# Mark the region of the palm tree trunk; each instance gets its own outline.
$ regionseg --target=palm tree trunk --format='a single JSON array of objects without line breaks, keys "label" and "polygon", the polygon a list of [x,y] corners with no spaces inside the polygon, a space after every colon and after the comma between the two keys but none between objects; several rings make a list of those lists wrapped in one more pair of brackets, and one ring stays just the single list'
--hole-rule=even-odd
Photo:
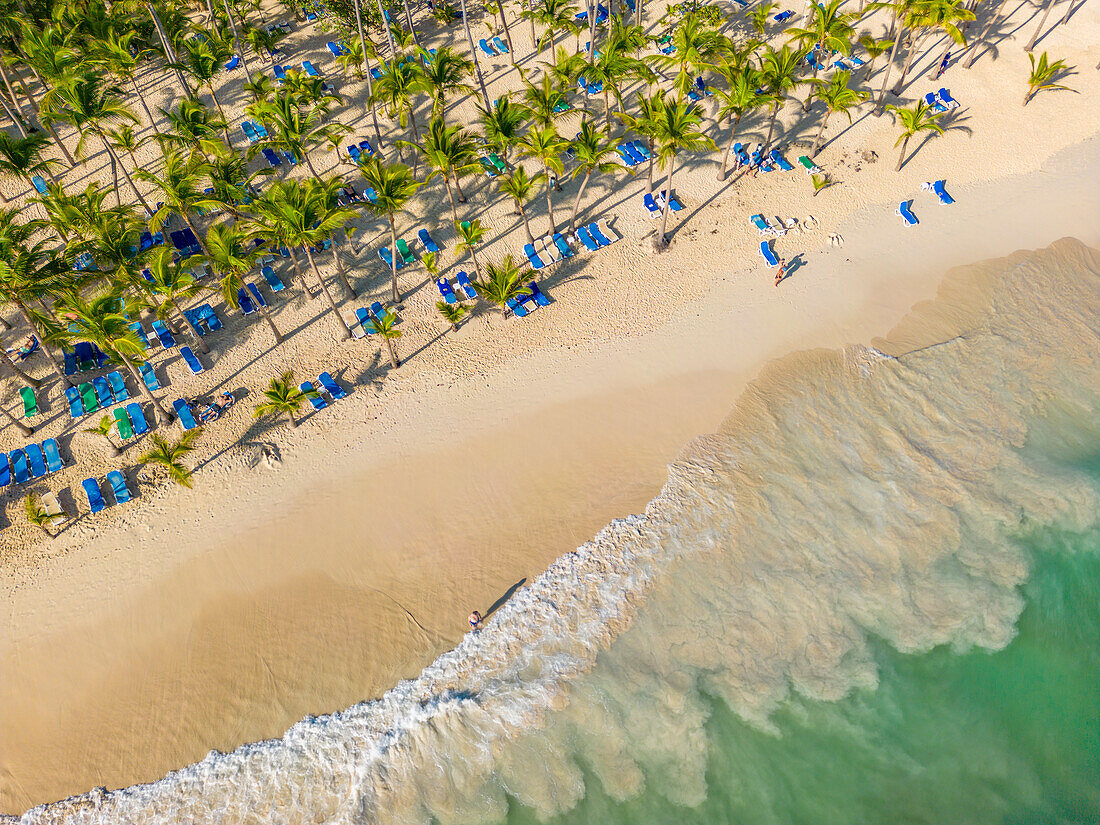
[{"label": "palm tree trunk", "polygon": [[671,210],[670,206],[672,189],[671,182],[673,176],[674,164],[674,156],[669,160],[669,167],[666,179],[666,184],[664,204],[662,212],[662,216],[661,231],[659,237],[659,248],[664,248],[668,246],[667,231],[666,233],[668,215]]},{"label": "palm tree trunk", "polygon": [[418,49],[421,45],[416,31],[413,22],[408,4],[408,0],[403,0],[403,7],[407,23],[415,44]]},{"label": "palm tree trunk", "polygon": [[[339,311],[320,272],[317,267],[310,248],[306,245],[305,249],[309,265],[321,288],[330,306],[333,315],[339,320],[344,332],[343,341],[351,337],[351,331],[347,323]],[[333,249],[335,254],[335,245]]]},{"label": "palm tree trunk", "polygon": [[576,232],[576,219],[583,194],[591,176],[593,171],[591,167],[585,175],[579,188],[577,194],[571,214],[570,227],[571,232]]},{"label": "palm tree trunk", "polygon": [[[410,98],[408,105],[408,114],[411,132],[412,132],[414,146],[419,144],[419,136],[413,106],[413,102]],[[413,150],[413,174],[416,175],[418,169],[419,153]]]},{"label": "palm tree trunk", "polygon": [[[467,197],[461,187],[460,179],[457,173],[454,173],[454,181],[456,190],[458,197],[458,202],[467,203]],[[504,155],[504,163],[508,164],[506,153]]]},{"label": "palm tree trunk", "polygon": [[469,25],[469,20],[467,11],[466,0],[460,0],[463,18],[463,23],[469,47],[473,60],[476,74],[486,110],[491,110],[491,102],[484,81]]},{"label": "palm tree trunk", "polygon": [[0,405],[0,410],[6,418],[18,428],[24,436],[29,436],[33,434],[34,429],[24,423],[23,421],[16,417],[5,408]]},{"label": "palm tree trunk", "polygon": [[978,56],[978,47],[985,39],[987,35],[997,21],[1004,6],[1007,0],[1000,0],[992,12],[986,24],[977,38],[973,40],[969,47],[970,53],[962,68],[969,69]]},{"label": "palm tree trunk", "polygon": [[447,192],[451,208],[453,221],[456,227],[458,226],[460,222],[458,217],[454,198],[451,189],[448,177],[445,173],[443,177],[445,188]]},{"label": "palm tree trunk", "polygon": [[1057,1],[1058,0],[1046,0],[1045,9],[1035,32],[1024,48],[1024,51],[1030,53],[1043,30],[1050,12]]},{"label": "palm tree trunk", "polygon": [[[528,17],[530,28],[530,32],[532,43],[532,47],[533,51],[537,52],[539,51],[538,44],[538,40],[536,35],[534,15]],[[533,9],[528,9],[528,11],[533,11]]]},{"label": "palm tree trunk", "polygon": [[523,205],[520,201],[516,200],[516,204],[523,223],[528,242],[532,244],[534,243],[534,239],[530,227],[527,215]]},{"label": "palm tree trunk", "polygon": [[266,308],[257,302],[256,307],[269,325],[277,344],[281,344],[283,341],[283,337],[274,323]]},{"label": "palm tree trunk", "polygon": [[[353,0],[359,37],[364,56],[365,74],[367,85],[367,99],[373,102],[372,80],[369,62],[367,58],[368,53],[362,22],[360,0]],[[370,107],[376,139],[376,152],[383,157],[383,149],[376,109],[372,102]]]},{"label": "palm tree trunk", "polygon": [[897,84],[893,90],[894,94],[900,94],[904,86],[914,58],[919,51],[921,46],[928,37],[928,33],[925,34],[916,39],[912,45],[905,64],[903,68],[903,72]]},{"label": "palm tree trunk", "polygon": [[389,222],[391,237],[391,247],[392,289],[392,300],[396,304],[400,302],[400,295],[398,287],[397,272],[397,262],[399,254],[396,245],[396,238],[395,223],[393,213],[388,213],[387,217]]},{"label": "palm tree trunk", "polygon": [[253,80],[250,71],[239,36],[235,19],[229,5],[228,0],[223,0],[228,18],[233,32],[234,41],[237,48],[238,55],[244,68],[248,82],[252,84]]},{"label": "palm tree trunk", "polygon": [[390,22],[387,17],[380,0],[376,0],[377,5],[380,15],[381,24],[386,34],[390,52],[390,59],[393,60],[396,56],[396,50],[395,45],[390,27]]},{"label": "palm tree trunk", "polygon": [[544,170],[546,175],[545,194],[548,211],[549,224],[550,228],[549,234],[553,236],[556,232],[551,195],[550,170],[544,166]]},{"label": "palm tree trunk", "polygon": [[42,382],[26,373],[24,370],[17,366],[5,348],[0,347],[0,355],[7,364],[9,368],[31,387],[35,389],[40,388]]},{"label": "palm tree trunk", "polygon": [[13,91],[7,71],[3,63],[2,54],[0,54],[0,75],[6,88],[15,110],[15,115],[13,119],[21,137],[25,138],[28,136],[24,124],[24,120],[22,110],[17,97]]},{"label": "palm tree trunk", "polygon": [[763,158],[766,154],[769,147],[778,113],[782,105],[782,102],[776,102],[773,106],[771,117],[769,123],[769,127],[766,140],[761,150],[761,157]]},{"label": "palm tree trunk", "polygon": [[304,277],[297,258],[293,248],[288,246],[287,248],[295,271],[299,282],[304,285]]},{"label": "palm tree trunk", "polygon": [[[654,145],[653,136],[647,137],[647,147],[649,152],[648,167],[647,186],[648,194],[652,195],[654,183],[654,169],[655,165],[654,156]],[[639,4],[642,1],[638,0]]]},{"label": "palm tree trunk", "polygon": [[384,340],[387,348],[391,364],[395,369],[400,367],[400,362],[397,357],[395,348],[391,339],[386,337]]},{"label": "palm tree trunk", "polygon": [[315,179],[320,180],[320,178],[307,151],[303,149],[302,156],[302,160],[304,160],[312,175]]},{"label": "palm tree trunk", "polygon": [[214,90],[213,80],[206,84],[213,100],[219,112],[219,116],[225,125],[223,128],[223,134],[226,140],[227,145],[232,149],[233,145],[231,141],[228,129],[229,120],[226,116],[219,100]]},{"label": "palm tree trunk", "polygon": [[[886,64],[882,85],[880,89],[879,98],[872,113],[877,116],[881,114],[884,109],[886,92],[892,68],[900,41],[903,39],[904,31],[901,31],[893,41]],[[892,28],[896,26],[898,19],[897,9],[895,7]]]},{"label": "palm tree trunk", "polygon": [[335,239],[333,239],[331,246],[332,255],[338,276],[346,290],[350,298],[354,299],[358,297],[351,285],[337,251]]},{"label": "palm tree trunk", "polygon": [[726,180],[728,159],[736,136],[736,130],[743,113],[737,115],[731,126],[731,134],[725,150],[723,156],[721,167],[717,180],[722,181]]},{"label": "palm tree trunk", "polygon": [[[116,162],[137,198],[146,211],[151,215],[154,211],[145,200],[130,175],[115,153],[106,137],[101,133],[96,131],[105,149],[111,158]],[[200,244],[204,242],[200,237]]]},{"label": "palm tree trunk", "polygon": [[480,263],[478,259],[475,246],[471,245],[469,249],[474,267],[475,271],[475,279],[481,282]]},{"label": "palm tree trunk", "polygon": [[53,138],[55,143],[68,163],[73,168],[77,167],[77,162],[67,148],[61,139],[52,123],[44,123],[45,126]]},{"label": "palm tree trunk", "polygon": [[[164,30],[162,23],[151,2],[146,4],[146,8],[150,16],[153,21],[166,56],[169,62],[178,62],[177,57]],[[191,91],[182,72],[178,69],[173,69],[184,92],[187,97],[191,97]]]},{"label": "palm tree trunk", "polygon": [[812,151],[812,155],[816,155],[821,146],[824,132],[831,113],[831,109],[826,109],[819,128],[819,131],[815,139],[814,146]]},{"label": "palm tree trunk", "polygon": [[74,386],[65,374],[61,366],[56,357],[46,342],[42,330],[38,328],[26,306],[22,302],[17,300],[15,303],[28,326],[36,332],[40,341],[43,353],[46,355],[52,367],[65,386]]},{"label": "palm tree trunk", "polygon": [[510,30],[505,13],[504,4],[505,0],[498,0],[498,6],[500,17],[505,35],[505,39],[507,44],[511,63],[514,65],[516,64],[516,58],[515,51],[510,34]]},{"label": "palm tree trunk", "polygon": [[136,77],[130,77],[132,87],[147,117],[154,132],[159,135],[160,133],[154,118],[140,89],[136,81]]},{"label": "palm tree trunk", "polygon": [[906,136],[903,140],[899,157],[898,162],[895,168],[895,172],[900,171],[902,165],[905,157],[906,150],[910,137],[911,136]]},{"label": "palm tree trunk", "polygon": [[121,195],[120,188],[118,184],[118,169],[117,164],[113,156],[109,154],[109,159],[112,177],[113,187],[116,194],[116,206],[121,208]]}]

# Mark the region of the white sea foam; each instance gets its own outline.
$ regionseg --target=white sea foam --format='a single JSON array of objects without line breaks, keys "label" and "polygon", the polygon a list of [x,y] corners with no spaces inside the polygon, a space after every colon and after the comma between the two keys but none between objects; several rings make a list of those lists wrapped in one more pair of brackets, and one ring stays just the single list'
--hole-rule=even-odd
[{"label": "white sea foam", "polygon": [[630,798],[646,787],[681,805],[697,805],[705,794],[707,694],[719,697],[745,719],[767,730],[769,715],[792,690],[828,700],[877,681],[868,634],[911,652],[942,644],[999,648],[1012,637],[1028,562],[1010,539],[1024,519],[1092,523],[1099,507],[1091,488],[1067,469],[1039,468],[1019,448],[1050,398],[1094,416],[1099,387],[1100,258],[1079,244],[1066,240],[1047,250],[977,267],[967,274],[969,307],[950,302],[918,308],[914,322],[872,349],[803,353],[776,362],[748,389],[721,430],[694,443],[670,469],[669,483],[643,515],[617,521],[513,596],[487,627],[379,700],[296,724],[283,738],[217,754],[148,785],[90,794],[34,809],[17,822],[157,825],[181,823],[493,823],[504,818],[510,796],[546,816],[569,809],[585,794],[585,771],[614,799]]}]

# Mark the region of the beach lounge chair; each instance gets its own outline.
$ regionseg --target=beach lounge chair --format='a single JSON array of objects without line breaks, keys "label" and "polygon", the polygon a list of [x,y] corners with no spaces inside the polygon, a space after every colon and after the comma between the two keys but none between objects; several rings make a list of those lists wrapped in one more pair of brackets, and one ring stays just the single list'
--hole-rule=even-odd
[{"label": "beach lounge chair", "polygon": [[804,155],[799,157],[798,161],[805,169],[808,174],[813,174],[820,173],[824,170],[817,166],[808,156]]},{"label": "beach lounge chair", "polygon": [[370,71],[372,78],[376,80],[381,78],[383,76],[381,71],[376,67],[372,67]]},{"label": "beach lounge chair", "polygon": [[377,330],[374,325],[372,317],[367,309],[363,308],[356,309],[356,317],[359,323],[359,327],[362,333],[366,335],[376,334]]},{"label": "beach lounge chair", "polygon": [[22,399],[24,408],[24,418],[32,418],[38,415],[37,401],[33,389],[29,387],[24,387],[20,389],[20,395]]},{"label": "beach lounge chair", "polygon": [[201,313],[201,317],[204,322],[211,332],[221,330],[222,324],[210,304],[204,304],[195,309]]},{"label": "beach lounge chair", "polygon": [[240,63],[240,59],[239,55],[235,55],[231,60],[224,64],[224,68],[227,70],[234,70],[238,67]]},{"label": "beach lounge chair", "polygon": [[326,45],[334,57],[341,57],[344,53],[341,48],[334,41],[329,41]]},{"label": "beach lounge chair", "polygon": [[181,348],[181,355],[194,375],[203,372],[204,368],[194,352],[186,345]]},{"label": "beach lounge chair", "polygon": [[134,436],[134,431],[132,423],[128,413],[124,408],[116,408],[113,413],[119,435],[122,440],[131,440]]},{"label": "beach lounge chair", "polygon": [[346,396],[346,392],[339,386],[328,372],[322,372],[318,377],[318,381],[334,400],[342,399]]},{"label": "beach lounge chair", "polygon": [[36,191],[40,194],[44,195],[48,194],[48,187],[46,181],[39,175],[32,175],[32,183]]},{"label": "beach lounge chair", "polygon": [[603,234],[595,222],[593,222],[584,227],[587,231],[596,242],[601,246],[607,246],[615,242]]},{"label": "beach lounge chair", "polygon": [[555,233],[553,237],[553,241],[563,258],[568,258],[574,256],[575,253],[564,237],[561,233]]},{"label": "beach lounge chair", "polygon": [[245,288],[242,287],[238,289],[237,298],[240,311],[245,315],[249,315],[255,311],[255,307]]},{"label": "beach lounge chair", "polygon": [[435,243],[426,229],[420,229],[418,233],[418,237],[421,243],[424,247],[426,251],[439,254],[440,250],[439,246]]},{"label": "beach lounge chair", "polygon": [[122,375],[120,371],[113,371],[106,376],[109,383],[114,397],[114,403],[120,403],[129,399],[129,395],[128,390]]},{"label": "beach lounge chair", "polygon": [[311,77],[320,77],[321,73],[317,69],[311,61],[307,60],[302,62],[302,68],[307,75]]},{"label": "beach lounge chair", "polygon": [[[382,247],[377,251],[380,258],[387,266],[392,268],[394,265],[394,259],[389,247]],[[396,261],[397,270],[403,267],[404,263],[399,255]]]},{"label": "beach lounge chair", "polygon": [[467,299],[474,300],[478,297],[475,289],[468,275],[465,271],[460,271],[456,277],[456,281]]},{"label": "beach lounge chair", "polygon": [[358,145],[358,147],[361,153],[366,156],[370,156],[375,154],[375,150],[368,140],[364,139],[361,139]]},{"label": "beach lounge chair", "polygon": [[[371,304],[370,311],[375,318],[381,319],[387,316],[389,313],[380,302],[376,301]],[[400,322],[396,315],[396,311],[393,311],[394,323]]]},{"label": "beach lounge chair", "polygon": [[770,158],[777,164],[782,171],[792,171],[794,168],[781,154],[778,149],[773,149],[770,154]]},{"label": "beach lounge chair", "polygon": [[0,453],[0,488],[6,487],[11,484],[11,475],[8,460],[8,455],[5,453]]},{"label": "beach lounge chair", "polygon": [[266,308],[268,305],[265,298],[262,295],[254,283],[248,282],[245,286],[248,291],[257,305]]},{"label": "beach lounge chair", "polygon": [[535,245],[536,252],[542,259],[551,262],[558,262],[564,258],[550,236],[545,236],[536,240]]},{"label": "beach lounge chair", "polygon": [[107,473],[106,478],[112,488],[117,504],[128,503],[131,499],[131,495],[124,477],[120,471],[115,470]]},{"label": "beach lounge chair", "polygon": [[506,43],[498,36],[494,36],[493,40],[493,44],[501,55],[510,53]]},{"label": "beach lounge chair", "polygon": [[75,353],[67,350],[63,350],[63,357],[64,361],[63,370],[65,375],[69,376],[74,374],[78,371],[78,367]]},{"label": "beach lounge chair", "polygon": [[111,406],[114,402],[113,395],[109,384],[103,376],[98,376],[92,379],[92,384],[96,395],[99,401],[100,406],[104,408]]},{"label": "beach lounge chair", "polygon": [[530,291],[531,297],[538,306],[548,306],[551,302],[549,298],[541,291],[535,281],[530,281],[527,286]]},{"label": "beach lounge chair", "polygon": [[769,266],[779,266],[779,259],[772,250],[770,246],[771,241],[762,241],[760,245],[761,253]]},{"label": "beach lounge chair", "polygon": [[488,157],[489,161],[497,171],[499,174],[507,174],[507,167],[503,160],[495,153],[490,153]]},{"label": "beach lounge chair", "polygon": [[362,160],[361,152],[356,144],[348,144],[346,148],[348,152],[350,159],[357,165],[361,164]]},{"label": "beach lounge chair", "polygon": [[134,431],[138,435],[143,435],[149,432],[148,424],[141,407],[137,402],[126,405],[125,409],[131,421]]},{"label": "beach lounge chair", "polygon": [[534,269],[539,270],[546,267],[547,264],[543,262],[536,252],[533,244],[528,243],[524,247],[524,252],[529,261]]},{"label": "beach lounge chair", "polygon": [[651,194],[647,193],[643,197],[643,202],[649,213],[651,219],[655,219],[661,217],[661,207],[656,202]]},{"label": "beach lounge chair", "polygon": [[48,469],[51,473],[60,471],[65,466],[60,455],[58,442],[54,439],[50,438],[42,442],[42,447]]},{"label": "beach lounge chair", "polygon": [[260,138],[249,121],[244,121],[240,124],[240,128],[250,143],[256,143]]},{"label": "beach lounge chair", "polygon": [[177,345],[175,340],[169,329],[162,321],[154,320],[151,324],[152,330],[157,336],[161,344],[167,349],[173,348]]},{"label": "beach lounge chair", "polygon": [[596,251],[600,248],[600,244],[590,235],[586,228],[582,226],[578,229],[576,233],[578,237],[584,245],[589,251]]},{"label": "beach lounge chair", "polygon": [[498,173],[492,163],[486,157],[479,157],[478,160],[479,164],[490,178],[497,177]]},{"label": "beach lounge chair", "polygon": [[479,39],[478,45],[485,55],[492,57],[498,56],[496,52],[492,50],[485,39]]},{"label": "beach lounge chair", "polygon": [[96,513],[105,508],[106,504],[99,486],[97,479],[90,478],[82,480],[82,486],[86,496],[91,512]]},{"label": "beach lounge chair", "polygon": [[66,398],[68,402],[71,417],[74,421],[84,415],[83,405],[80,393],[75,387],[68,387],[65,391]]},{"label": "beach lounge chair", "polygon": [[322,395],[316,391],[312,383],[308,381],[301,383],[299,388],[301,392],[306,393],[308,399],[315,410],[318,411],[327,407],[328,405]]},{"label": "beach lounge chair", "polygon": [[775,234],[775,230],[767,221],[762,214],[755,214],[749,218],[758,229],[760,235],[770,235]]},{"label": "beach lounge chair", "polygon": [[184,399],[177,399],[173,404],[173,408],[184,430],[190,430],[196,428],[198,425],[194,417],[192,410]]},{"label": "beach lounge chair", "polygon": [[15,483],[20,484],[30,480],[30,474],[28,461],[26,455],[23,450],[16,449],[9,452],[9,460],[11,467],[11,473],[14,479]]},{"label": "beach lounge chair", "polygon": [[613,229],[609,226],[604,218],[600,218],[595,225],[603,236],[607,239],[609,243],[614,243],[621,239],[621,236]]},{"label": "beach lounge chair", "polygon": [[647,145],[637,140],[631,140],[628,143],[633,153],[643,160],[649,160],[651,156],[650,150]]},{"label": "beach lounge chair", "polygon": [[938,92],[937,95],[939,99],[947,108],[951,109],[959,107],[961,104],[950,95],[949,91],[945,88],[941,88]]},{"label": "beach lounge chair", "polygon": [[286,79],[286,72],[284,67],[280,65],[275,65],[273,68],[274,75],[278,85],[282,85]]},{"label": "beach lounge chair", "polygon": [[283,290],[285,286],[281,280],[276,275],[270,266],[264,266],[261,271],[263,277],[273,292],[276,293]]},{"label": "beach lounge chair", "polygon": [[456,304],[458,299],[448,281],[444,276],[436,280],[437,289],[447,304]]},{"label": "beach lounge chair", "polygon": [[924,97],[925,104],[932,109],[934,113],[940,113],[945,112],[949,109],[945,104],[939,101],[933,93],[927,93]]},{"label": "beach lounge chair", "polygon": [[41,495],[41,502],[46,513],[49,518],[48,525],[55,529],[59,528],[67,518],[67,516],[57,499],[56,495],[51,491],[47,491]]},{"label": "beach lounge chair", "polygon": [[401,256],[404,263],[409,264],[414,263],[416,259],[414,255],[411,251],[406,241],[402,238],[398,238],[396,241],[396,246],[398,251]]},{"label": "beach lounge chair", "polygon": [[93,385],[89,381],[79,385],[78,389],[80,393],[85,414],[99,410],[99,405]]},{"label": "beach lounge chair", "polygon": [[626,167],[632,167],[638,164],[641,161],[633,155],[625,144],[622,144],[616,147],[618,154]]},{"label": "beach lounge chair", "polygon": [[25,451],[28,461],[29,470],[32,478],[38,478],[46,475],[48,471],[42,449],[37,443],[31,443],[26,446]]},{"label": "beach lounge chair", "polygon": [[377,194],[375,190],[371,187],[367,186],[364,190],[363,196],[369,201],[373,203],[377,203]]},{"label": "beach lounge chair", "polygon": [[141,366],[140,371],[144,382],[147,388],[151,391],[156,391],[160,389],[159,382],[156,377],[153,368],[149,362],[144,362]]},{"label": "beach lounge chair", "polygon": [[525,317],[528,313],[527,308],[522,305],[522,303],[515,298],[507,299],[506,306],[513,311],[514,314],[519,317]]},{"label": "beach lounge chair", "polygon": [[262,149],[262,154],[269,164],[273,168],[281,165],[282,161],[276,153],[271,149],[267,147]]},{"label": "beach lounge chair", "polygon": [[906,201],[901,203],[896,211],[896,214],[902,217],[907,226],[916,226],[919,222],[911,210],[911,201]]},{"label": "beach lounge chair", "polygon": [[945,180],[940,180],[932,183],[932,189],[938,197],[942,205],[950,205],[955,202],[952,196],[945,191]]}]

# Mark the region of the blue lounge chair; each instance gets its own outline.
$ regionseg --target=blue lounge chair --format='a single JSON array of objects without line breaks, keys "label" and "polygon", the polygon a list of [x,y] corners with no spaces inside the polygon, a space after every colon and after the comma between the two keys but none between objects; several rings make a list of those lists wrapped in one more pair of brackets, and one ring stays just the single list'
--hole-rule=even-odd
[{"label": "blue lounge chair", "polygon": [[275,167],[280,166],[282,162],[278,155],[268,147],[266,147],[261,150],[263,155],[271,167]]},{"label": "blue lounge chair", "polygon": [[286,73],[284,67],[280,65],[274,65],[273,71],[278,85],[282,85],[286,79]]},{"label": "blue lounge chair", "polygon": [[44,195],[48,193],[48,187],[45,180],[39,175],[34,175],[32,178],[32,183],[37,192]]},{"label": "blue lounge chair", "polygon": [[652,220],[660,217],[662,211],[660,206],[656,202],[651,194],[647,193],[643,196],[643,202]]},{"label": "blue lounge chair", "polygon": [[126,405],[125,409],[131,420],[135,434],[142,435],[149,432],[147,421],[139,404],[135,402]]},{"label": "blue lounge chair", "polygon": [[50,438],[43,441],[42,447],[49,472],[53,473],[62,469],[64,465],[60,455],[58,442],[54,439]]},{"label": "blue lounge chair", "polygon": [[346,148],[351,159],[358,166],[362,161],[362,157],[358,146],[354,144],[348,144]]},{"label": "blue lounge chair", "polygon": [[447,304],[455,304],[458,300],[449,282],[445,277],[441,277],[436,281],[437,288]]},{"label": "blue lounge chair", "polygon": [[31,443],[26,446],[25,451],[28,460],[29,468],[32,478],[38,478],[47,474],[47,469],[44,455],[40,446],[36,443]]},{"label": "blue lounge chair", "polygon": [[73,420],[76,420],[84,415],[84,411],[81,397],[79,391],[74,387],[67,387],[65,393],[69,406],[70,415]]},{"label": "blue lounge chair", "polygon": [[[391,251],[388,247],[383,247],[378,250],[379,256],[387,266],[392,268],[394,265],[394,260]],[[400,269],[404,264],[399,255],[396,264],[396,268]]]},{"label": "blue lounge chair", "polygon": [[176,346],[176,341],[168,328],[162,321],[156,320],[151,323],[151,327],[161,343],[167,350]]},{"label": "blue lounge chair", "polygon": [[222,324],[210,304],[205,304],[195,309],[201,314],[202,319],[211,332],[221,330]]},{"label": "blue lounge chair", "polygon": [[945,88],[941,88],[937,94],[940,101],[949,108],[958,108],[961,104],[950,95],[949,91]]},{"label": "blue lounge chair", "polygon": [[[370,311],[375,318],[382,318],[386,316],[387,312],[381,303],[376,301],[371,304]],[[395,316],[395,323],[397,323],[396,314]]]},{"label": "blue lounge chair", "polygon": [[184,430],[190,430],[196,428],[198,425],[195,419],[192,411],[187,403],[184,399],[177,399],[173,404],[173,408]]},{"label": "blue lounge chair", "polygon": [[356,310],[356,316],[363,331],[366,335],[370,335],[374,334],[378,331],[374,325],[373,319],[369,311],[363,307]]},{"label": "blue lounge chair", "polygon": [[268,137],[268,133],[265,126],[259,121],[251,121],[251,125],[257,135],[261,138]]},{"label": "blue lounge chair", "polygon": [[362,139],[358,145],[359,150],[365,155],[370,156],[375,154],[375,150],[368,140]]},{"label": "blue lounge chair", "polygon": [[535,270],[540,270],[546,266],[547,264],[543,262],[536,252],[533,245],[529,243],[524,246],[524,252],[532,266]]},{"label": "blue lounge chair", "polygon": [[135,322],[129,325],[130,330],[134,333],[136,338],[142,347],[144,349],[148,350],[149,346],[148,339],[145,331],[140,322]]},{"label": "blue lounge chair", "polygon": [[241,287],[238,291],[237,295],[239,310],[245,315],[249,315],[255,311],[255,307],[245,288]]},{"label": "blue lounge chair", "polygon": [[440,248],[434,241],[426,229],[419,229],[418,236],[426,251],[436,253],[440,253]]},{"label": "blue lounge chair", "polygon": [[553,242],[561,254],[562,258],[567,258],[572,257],[575,253],[561,233],[555,233],[553,236]]},{"label": "blue lounge chair", "polygon": [[769,266],[779,266],[779,259],[772,250],[770,246],[770,241],[762,241],[760,245],[761,253]]},{"label": "blue lounge chair", "polygon": [[919,222],[911,210],[911,201],[906,201],[901,203],[896,211],[896,214],[902,217],[907,226],[916,226]]},{"label": "blue lounge chair", "polygon": [[373,79],[377,80],[383,76],[381,71],[376,67],[372,67],[370,71]]},{"label": "blue lounge chair", "polygon": [[63,350],[64,364],[64,374],[67,376],[75,374],[78,370],[78,367],[75,353],[67,350]]},{"label": "blue lounge chair", "polygon": [[643,143],[637,140],[633,140],[628,142],[633,152],[644,160],[649,160],[651,156],[649,148]]},{"label": "blue lounge chair", "polygon": [[767,221],[762,214],[751,215],[750,221],[751,220],[758,230],[760,235],[766,235],[775,234],[775,230]]},{"label": "blue lounge chair", "polygon": [[326,45],[334,57],[339,57],[345,54],[346,51],[343,47],[332,41],[329,41]]},{"label": "blue lounge chair", "polygon": [[91,512],[96,513],[104,509],[107,506],[101,492],[98,481],[93,478],[82,480],[82,486],[86,496]]},{"label": "blue lounge chair", "polygon": [[252,127],[250,122],[245,121],[240,124],[240,128],[249,143],[254,143],[259,140],[259,136]]},{"label": "blue lounge chair", "polygon": [[506,43],[501,40],[499,36],[494,36],[493,40],[493,44],[501,55],[510,53]]},{"label": "blue lounge chair", "polygon": [[514,298],[510,298],[506,303],[507,307],[511,309],[516,316],[520,317],[524,317],[528,314],[528,310],[517,300]]},{"label": "blue lounge chair", "polygon": [[131,494],[129,490],[124,477],[120,471],[115,470],[107,473],[106,478],[112,488],[115,498],[117,504],[128,503],[131,499]]},{"label": "blue lounge chair", "polygon": [[262,295],[254,283],[249,282],[246,283],[246,287],[254,300],[260,306],[266,308],[268,305],[265,298]]},{"label": "blue lounge chair", "polygon": [[778,149],[773,149],[770,154],[771,159],[778,165],[781,170],[786,171],[791,171],[795,168],[779,153]]},{"label": "blue lounge chair", "polygon": [[204,368],[194,352],[186,345],[181,348],[181,355],[194,375],[202,372]]},{"label": "blue lounge chair", "polygon": [[377,203],[377,193],[372,187],[366,186],[363,194],[366,199],[373,203]]},{"label": "blue lounge chair", "polygon": [[950,205],[955,202],[952,196],[945,191],[945,180],[940,180],[933,183],[932,188],[935,193],[943,205]]},{"label": "blue lounge chair", "polygon": [[934,113],[940,113],[945,112],[949,109],[945,104],[936,99],[936,95],[932,93],[927,93],[924,97],[925,104],[932,109]]},{"label": "blue lounge chair", "polygon": [[588,232],[586,228],[582,226],[576,232],[577,235],[588,250],[595,251],[599,249],[600,245]]},{"label": "blue lounge chair", "polygon": [[307,60],[302,62],[302,67],[306,74],[311,77],[320,77],[321,73],[319,72],[311,61]]},{"label": "blue lounge chair", "polygon": [[328,372],[322,372],[318,377],[318,381],[334,400],[342,399],[346,396],[346,392],[339,386]]},{"label": "blue lounge chair", "polygon": [[531,296],[538,306],[548,306],[551,302],[549,298],[541,291],[535,281],[530,281],[527,286],[531,291]]},{"label": "blue lounge chair", "polygon": [[306,395],[314,409],[318,411],[327,407],[328,405],[324,398],[316,391],[311,382],[307,381],[301,384],[299,388],[303,393],[316,393],[313,395]]},{"label": "blue lounge chair", "polygon": [[227,70],[233,70],[237,68],[240,63],[240,59],[239,55],[235,55],[230,61],[225,64],[224,68]]},{"label": "blue lounge chair", "polygon": [[594,221],[585,227],[585,229],[600,246],[607,246],[614,242],[613,241],[604,236]]},{"label": "blue lounge chair", "polygon": [[468,275],[465,271],[461,271],[456,275],[456,280],[465,295],[467,299],[473,300],[477,298],[477,293]]},{"label": "blue lounge chair", "polygon": [[160,388],[159,382],[156,377],[153,368],[149,362],[144,362],[141,366],[140,371],[144,382],[147,388],[151,391],[158,391]]},{"label": "blue lounge chair", "polygon": [[93,388],[98,399],[101,407],[105,408],[114,404],[113,394],[107,380],[101,376],[97,376],[92,381]]},{"label": "blue lounge chair", "polygon": [[129,399],[129,393],[122,375],[119,371],[113,371],[106,376],[111,388],[116,403],[120,403]]},{"label": "blue lounge chair", "polygon": [[490,57],[494,57],[498,56],[496,52],[492,50],[485,39],[480,39],[478,44],[484,54]]},{"label": "blue lounge chair", "polygon": [[793,11],[788,10],[773,16],[773,20],[778,23],[782,23],[787,21],[794,15]]},{"label": "blue lounge chair", "polygon": [[631,167],[637,165],[638,161],[633,156],[625,145],[616,146],[616,149],[622,160],[626,166]]},{"label": "blue lounge chair", "polygon": [[276,293],[283,290],[285,286],[281,280],[276,275],[270,266],[264,266],[261,271],[263,277],[273,292]]},{"label": "blue lounge chair", "polygon": [[[669,199],[669,207],[673,212],[680,211],[684,207],[673,194]],[[662,191],[659,196],[660,200],[663,202],[666,197],[666,192]]]},{"label": "blue lounge chair", "polygon": [[28,462],[26,455],[23,450],[15,449],[9,455],[12,474],[16,483],[24,483],[30,479],[30,474]]},{"label": "blue lounge chair", "polygon": [[10,485],[11,481],[11,476],[8,461],[8,455],[5,453],[0,453],[0,488],[2,488]]}]

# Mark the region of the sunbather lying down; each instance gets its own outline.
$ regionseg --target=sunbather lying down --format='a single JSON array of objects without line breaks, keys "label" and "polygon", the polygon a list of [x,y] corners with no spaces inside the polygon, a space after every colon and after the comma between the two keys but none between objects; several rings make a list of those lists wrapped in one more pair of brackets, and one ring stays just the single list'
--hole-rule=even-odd
[{"label": "sunbather lying down", "polygon": [[235,398],[231,393],[227,392],[221,395],[217,401],[204,407],[199,411],[198,418],[201,423],[208,423],[215,420],[220,417],[221,413],[233,405]]},{"label": "sunbather lying down", "polygon": [[6,350],[9,355],[18,357],[22,360],[38,349],[39,343],[38,339],[34,335],[30,335],[23,340],[18,348],[9,348]]}]

